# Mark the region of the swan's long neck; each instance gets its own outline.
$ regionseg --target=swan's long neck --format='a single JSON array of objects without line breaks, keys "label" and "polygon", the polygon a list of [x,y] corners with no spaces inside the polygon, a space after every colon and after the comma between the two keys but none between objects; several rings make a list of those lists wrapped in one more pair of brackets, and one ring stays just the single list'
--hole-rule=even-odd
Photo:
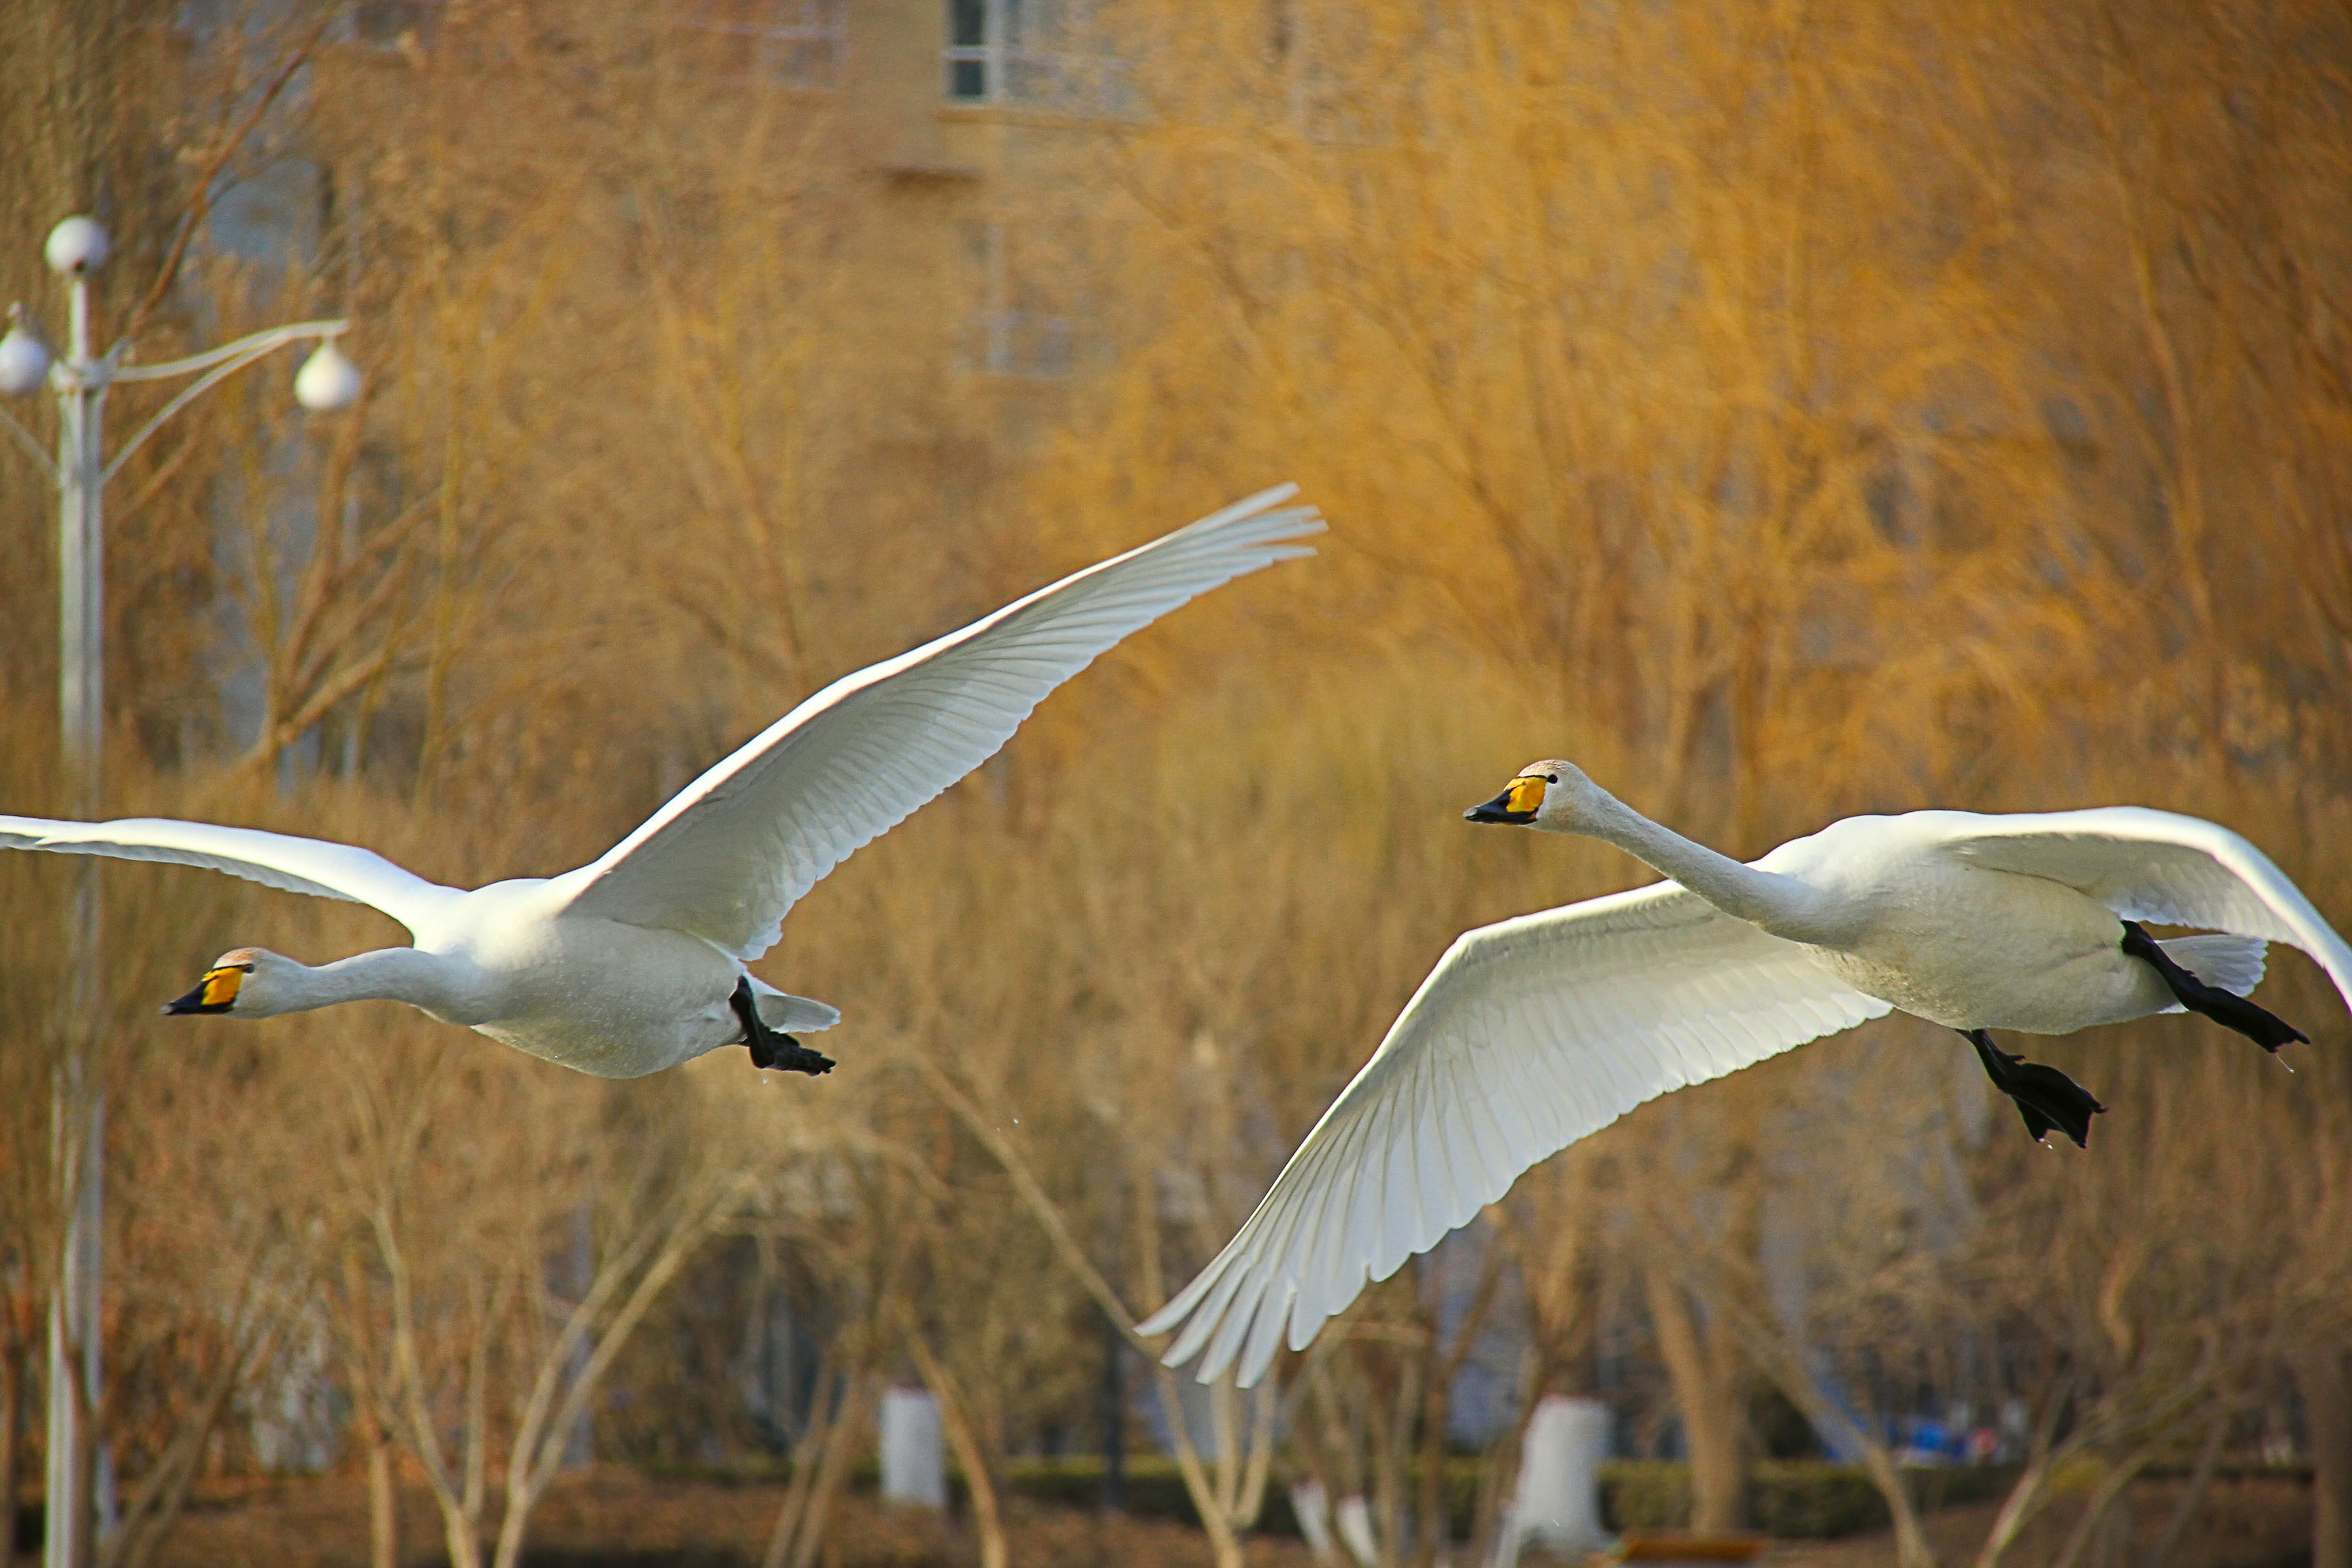
[{"label": "swan's long neck", "polygon": [[274,1013],[306,1011],[346,1002],[396,999],[445,1016],[462,1010],[457,982],[445,958],[407,946],[366,952],[318,967],[299,966],[280,988],[286,996]]},{"label": "swan's long neck", "polygon": [[1615,845],[1727,913],[1791,940],[1809,940],[1821,917],[1813,889],[1795,879],[1757,869],[1669,830],[1596,788],[1594,802],[1581,830]]}]

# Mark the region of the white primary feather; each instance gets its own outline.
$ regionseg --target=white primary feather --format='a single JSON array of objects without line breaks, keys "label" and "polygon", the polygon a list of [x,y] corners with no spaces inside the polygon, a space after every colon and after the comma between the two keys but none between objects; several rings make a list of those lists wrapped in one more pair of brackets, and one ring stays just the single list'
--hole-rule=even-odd
[{"label": "white primary feather", "polygon": [[1799,947],[1725,913],[1674,883],[1664,883],[1473,930],[1457,940],[1416,993],[1373,1056],[1315,1126],[1234,1239],[1139,1331],[1185,1330],[1165,1356],[1174,1365],[1208,1348],[1198,1376],[1212,1382],[1238,1359],[1244,1387],[1262,1376],[1284,1328],[1297,1349],[1370,1281],[1383,1279],[1502,1195],[1523,1170],[1660,1094],[1714,1078],[1889,1011],[1889,1005],[1837,983]]},{"label": "white primary feather", "polygon": [[1080,572],[946,637],[845,678],[821,690],[695,781],[578,878],[572,911],[694,932],[742,960],[757,958],[778,940],[784,913],[837,863],[969,773],[1000,748],[1043,698],[1125,637],[1205,591],[1307,550],[1293,542],[1325,526],[1310,508],[1280,506],[1297,492],[1287,484],[1255,495],[1161,539]]},{"label": "white primary feather", "polygon": [[279,889],[371,905],[411,929],[460,891],[420,878],[371,851],[347,845],[257,830],[171,819],[138,818],[92,823],[0,816],[0,847],[96,855],[110,858],[177,864],[216,870]]}]

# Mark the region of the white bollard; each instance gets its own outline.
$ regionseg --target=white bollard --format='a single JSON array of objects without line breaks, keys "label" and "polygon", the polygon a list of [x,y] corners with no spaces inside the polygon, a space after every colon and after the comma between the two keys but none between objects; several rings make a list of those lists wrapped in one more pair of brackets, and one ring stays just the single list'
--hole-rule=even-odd
[{"label": "white bollard", "polygon": [[1608,1447],[1612,1422],[1609,1406],[1596,1399],[1552,1395],[1540,1400],[1526,1429],[1517,1485],[1497,1544],[1496,1568],[1512,1568],[1523,1545],[1537,1543],[1570,1557],[1606,1547],[1609,1539],[1600,1519],[1598,1470]]},{"label": "white bollard", "polygon": [[879,1415],[882,1501],[944,1510],[947,1500],[942,1428],[937,1402],[927,1389],[891,1388],[885,1392]]},{"label": "white bollard", "polygon": [[1290,1497],[1294,1514],[1299,1525],[1301,1533],[1318,1564],[1341,1562],[1331,1529],[1329,1501],[1324,1488],[1318,1481],[1309,1479],[1290,1487]]},{"label": "white bollard", "polygon": [[1367,1499],[1360,1494],[1342,1499],[1337,1507],[1335,1519],[1338,1535],[1362,1568],[1376,1568],[1380,1556],[1378,1542]]}]

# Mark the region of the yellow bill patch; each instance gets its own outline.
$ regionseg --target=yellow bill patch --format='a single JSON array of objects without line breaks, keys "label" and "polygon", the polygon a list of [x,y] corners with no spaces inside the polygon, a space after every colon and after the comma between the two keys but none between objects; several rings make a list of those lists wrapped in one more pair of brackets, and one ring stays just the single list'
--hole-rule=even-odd
[{"label": "yellow bill patch", "polygon": [[229,1006],[237,995],[245,972],[241,967],[224,967],[207,971],[199,984],[200,1005],[207,1008]]},{"label": "yellow bill patch", "polygon": [[1535,814],[1539,808],[1544,797],[1547,781],[1539,776],[1520,776],[1513,780],[1505,792],[1506,809],[1515,813]]}]

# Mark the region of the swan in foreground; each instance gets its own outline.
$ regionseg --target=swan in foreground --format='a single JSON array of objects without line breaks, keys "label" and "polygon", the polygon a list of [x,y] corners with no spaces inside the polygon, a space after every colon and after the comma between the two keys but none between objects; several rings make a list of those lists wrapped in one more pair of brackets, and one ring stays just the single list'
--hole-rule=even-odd
[{"label": "swan in foreground", "polygon": [[155,818],[90,824],[0,816],[0,846],[207,867],[282,889],[370,904],[409,928],[415,945],[370,952],[315,968],[257,947],[227,952],[166,1013],[263,1017],[362,999],[396,999],[551,1061],[609,1079],[652,1074],[729,1044],[747,1044],[756,1065],[820,1074],[834,1064],[785,1032],[823,1030],[839,1020],[835,1007],[777,991],[745,969],[778,941],[784,913],[836,864],[966,775],[1001,748],[1043,698],[1125,637],[1206,591],[1309,549],[1294,542],[1324,527],[1312,507],[1285,506],[1296,486],[1268,489],[1152,542],[1070,575],[961,630],[828,685],[692,783],[597,861],[551,879],[499,881],[467,892],[426,881],[361,847],[247,829]]},{"label": "swan in foreground", "polygon": [[[2310,953],[2352,1002],[2352,951],[2263,854],[2228,829],[2191,817],[2130,806],[2007,816],[1942,811],[1844,819],[1744,865],[1678,836],[1622,805],[1566,761],[1534,763],[1467,819],[1599,837],[1673,879],[1470,931],[1455,942],[1227,1247],[1139,1331],[1183,1331],[1163,1358],[1172,1367],[1202,1354],[1200,1380],[1210,1383],[1238,1359],[1243,1387],[1259,1380],[1282,1339],[1303,1350],[1328,1318],[1504,1194],[1522,1171],[1663,1092],[1716,1078],[1897,1008],[1963,1033],[2038,1141],[2054,1126],[2083,1145],[2097,1101],[2061,1073],[1999,1050],[1988,1029],[2056,1035],[2186,1007],[2248,1035],[2269,1050],[2305,1036],[2250,1001],[2272,940]],[[2229,934],[2153,940],[2140,921],[2211,928]]]}]

